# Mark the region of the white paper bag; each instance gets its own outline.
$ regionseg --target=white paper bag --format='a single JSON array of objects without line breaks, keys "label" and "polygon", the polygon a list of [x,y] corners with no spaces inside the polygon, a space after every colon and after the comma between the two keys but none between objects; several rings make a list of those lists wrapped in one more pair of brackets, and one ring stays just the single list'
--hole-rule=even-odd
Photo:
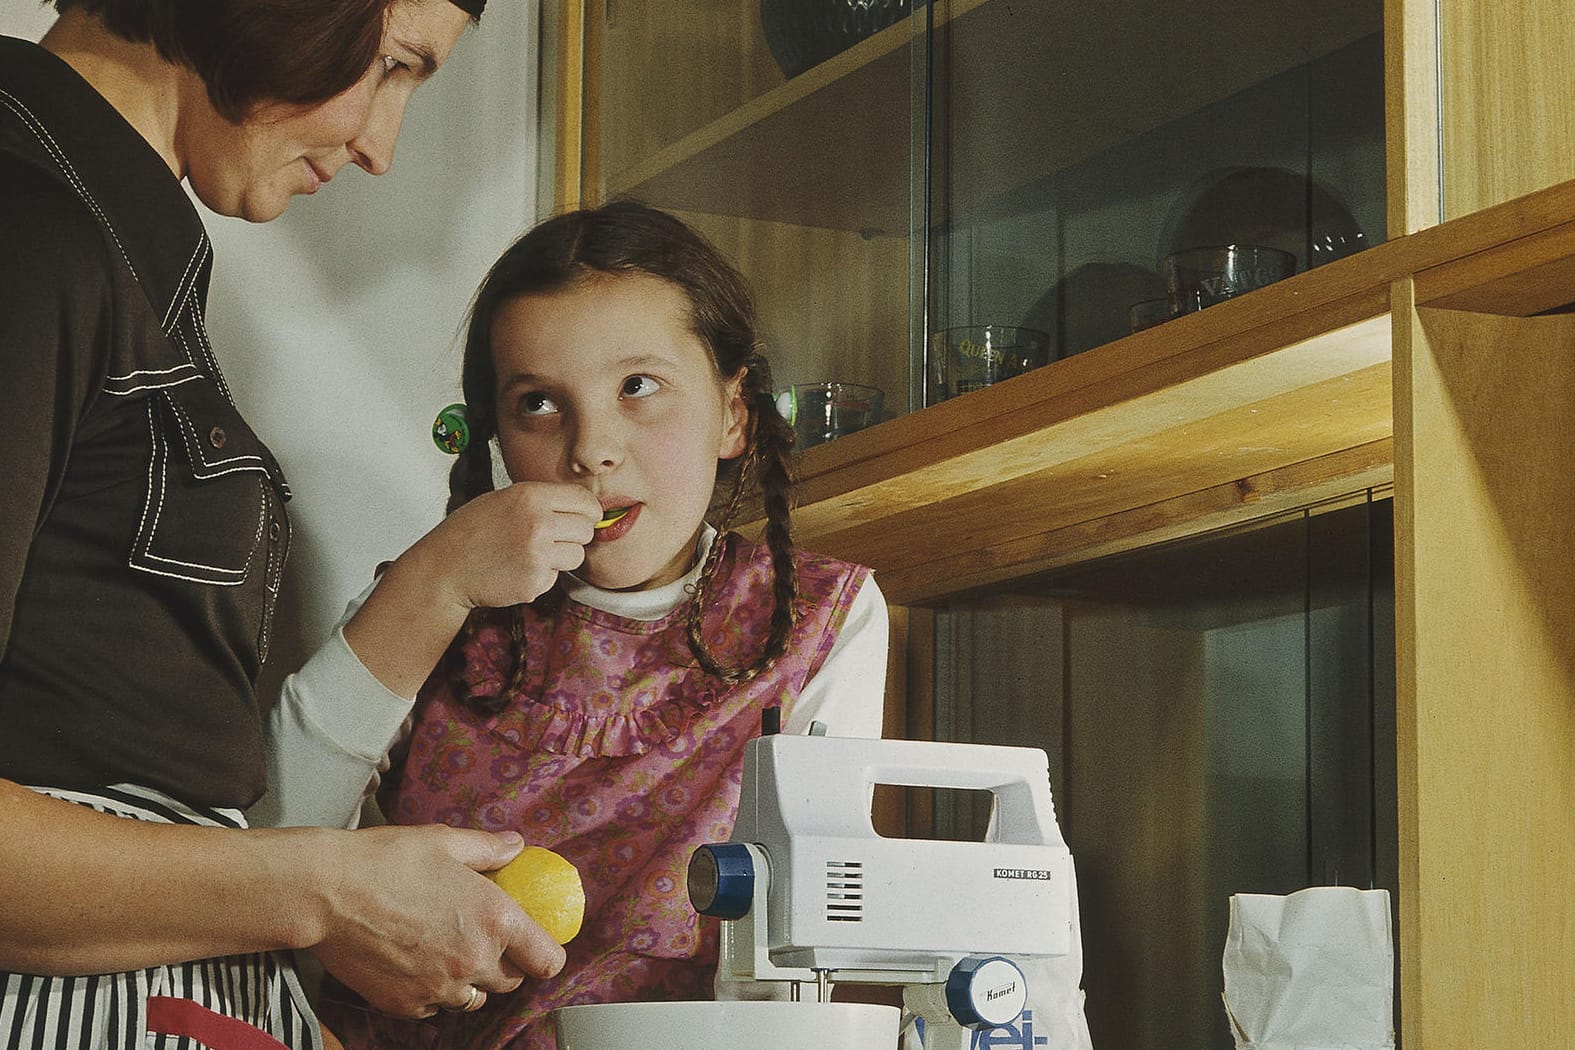
[{"label": "white paper bag", "polygon": [[1362,890],[1346,887],[1315,887],[1284,896],[1237,893],[1230,898],[1230,922],[1223,959],[1225,1005],[1238,1050],[1393,1050],[1393,949],[1389,897],[1386,890]]}]

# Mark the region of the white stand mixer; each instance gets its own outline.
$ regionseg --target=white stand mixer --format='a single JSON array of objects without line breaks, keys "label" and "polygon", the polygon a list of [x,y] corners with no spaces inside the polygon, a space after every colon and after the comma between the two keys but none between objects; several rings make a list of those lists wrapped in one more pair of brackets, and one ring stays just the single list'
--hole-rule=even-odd
[{"label": "white stand mixer", "polygon": [[[751,742],[745,756],[738,818],[731,839],[697,848],[689,866],[689,896],[698,913],[721,919],[718,985],[745,1001],[613,1004],[571,1007],[556,1012],[561,1050],[631,1050],[637,1048],[890,1049],[897,1047],[900,1017],[896,1007],[830,1002],[832,983],[901,986],[906,1012],[922,1019],[924,1050],[967,1050],[974,1031],[1011,1024],[1027,1002],[1027,985],[1016,960],[1065,954],[1073,948],[1072,862],[1053,815],[1046,754],[1039,749],[922,741],[768,735]],[[873,830],[869,805],[875,785],[976,789],[990,792],[995,804],[986,842],[884,838]]]}]

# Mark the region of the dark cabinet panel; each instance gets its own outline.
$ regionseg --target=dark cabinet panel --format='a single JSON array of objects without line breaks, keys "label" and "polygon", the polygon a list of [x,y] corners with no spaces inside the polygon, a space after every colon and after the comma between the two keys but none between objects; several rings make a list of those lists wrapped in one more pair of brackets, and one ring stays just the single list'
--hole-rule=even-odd
[{"label": "dark cabinet panel", "polygon": [[[939,608],[936,618],[936,734],[944,738],[1040,746],[1049,753],[1059,818],[1078,865],[1088,1018],[1096,1045],[1105,1050],[1232,1047],[1220,1001],[1220,964],[1233,892],[1286,893],[1319,883],[1396,888],[1392,510],[1386,499],[1305,513],[1268,525],[1079,567]],[[952,838],[981,833],[980,813],[939,805],[935,821]]]}]

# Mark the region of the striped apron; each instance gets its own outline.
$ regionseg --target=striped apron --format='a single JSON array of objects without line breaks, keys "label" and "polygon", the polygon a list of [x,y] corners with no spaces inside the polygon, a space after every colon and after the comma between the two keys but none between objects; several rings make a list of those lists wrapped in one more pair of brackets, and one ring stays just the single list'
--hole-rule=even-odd
[{"label": "striped apron", "polygon": [[[324,1050],[319,1025],[298,980],[291,957],[281,953],[254,953],[111,974],[59,977],[0,972],[0,1046],[10,1050]],[[38,792],[119,817],[165,823],[244,828],[247,824],[239,809],[196,810],[150,789],[124,784],[89,792],[33,787]]]}]

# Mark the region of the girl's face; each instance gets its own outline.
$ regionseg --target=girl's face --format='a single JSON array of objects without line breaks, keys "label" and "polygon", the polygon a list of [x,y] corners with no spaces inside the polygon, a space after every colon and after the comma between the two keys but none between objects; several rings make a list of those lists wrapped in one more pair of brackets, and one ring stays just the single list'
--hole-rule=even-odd
[{"label": "girl's face", "polygon": [[690,304],[681,290],[665,280],[641,274],[596,277],[564,290],[506,300],[494,312],[491,337],[498,392],[498,435],[508,473],[515,482],[571,482],[583,485],[608,508],[631,508],[617,523],[598,530],[576,575],[597,587],[619,590],[647,589],[680,579],[693,565],[694,549],[713,490],[719,460],[741,456],[747,445],[748,410],[740,394],[742,375],[726,380],[718,376],[710,352],[690,328]]},{"label": "girl's face", "polygon": [[405,110],[414,89],[435,71],[449,55],[470,17],[449,0],[398,0],[389,10],[379,57],[356,84],[328,101],[309,108],[279,104],[263,105],[238,126],[225,120],[206,103],[206,91],[194,75],[191,91],[202,96],[184,110],[194,115],[177,131],[176,150],[181,171],[201,201],[217,213],[263,223],[283,213],[293,195],[314,193],[348,162],[378,176],[389,169]]}]

